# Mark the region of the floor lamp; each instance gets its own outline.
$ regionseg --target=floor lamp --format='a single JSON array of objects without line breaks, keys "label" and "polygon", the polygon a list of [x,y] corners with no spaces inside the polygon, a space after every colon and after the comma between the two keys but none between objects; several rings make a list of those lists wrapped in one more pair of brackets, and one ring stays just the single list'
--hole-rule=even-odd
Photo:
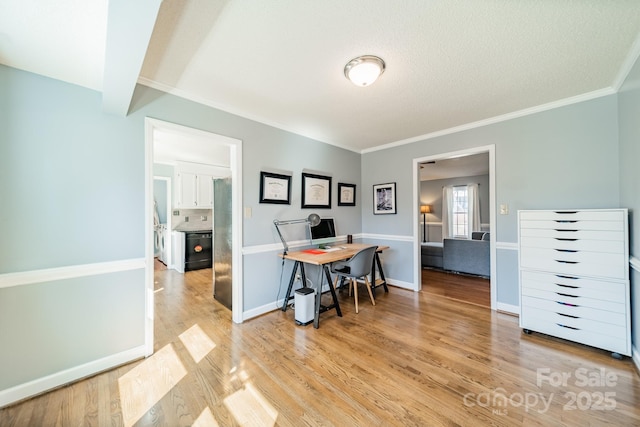
[{"label": "floor lamp", "polygon": [[431,206],[429,205],[422,205],[420,211],[423,215],[423,243],[426,243],[426,215],[427,213],[431,213]]}]

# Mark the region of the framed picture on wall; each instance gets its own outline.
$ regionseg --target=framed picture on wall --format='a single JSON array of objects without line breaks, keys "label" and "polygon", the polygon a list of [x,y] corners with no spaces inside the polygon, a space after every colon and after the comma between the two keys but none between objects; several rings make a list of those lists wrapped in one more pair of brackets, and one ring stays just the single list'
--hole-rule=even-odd
[{"label": "framed picture on wall", "polygon": [[261,171],[260,176],[260,203],[283,204],[291,204],[291,176],[267,172]]},{"label": "framed picture on wall", "polygon": [[355,206],[356,185],[343,183],[338,183],[338,206]]},{"label": "framed picture on wall", "polygon": [[302,173],[302,208],[331,208],[331,177],[307,173]]},{"label": "framed picture on wall", "polygon": [[396,214],[396,182],[391,183],[379,184],[373,186],[374,214]]}]

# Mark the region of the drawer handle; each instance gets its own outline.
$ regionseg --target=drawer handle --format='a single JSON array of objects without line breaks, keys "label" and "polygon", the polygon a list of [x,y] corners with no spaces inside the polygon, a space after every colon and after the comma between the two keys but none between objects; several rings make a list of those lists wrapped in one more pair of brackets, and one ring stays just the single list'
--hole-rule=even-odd
[{"label": "drawer handle", "polygon": [[574,298],[578,298],[579,296],[556,292],[557,295],[568,297]]},{"label": "drawer handle", "polygon": [[558,326],[569,329],[576,330],[581,330],[578,328],[569,326],[558,323],[557,324]]},{"label": "drawer handle", "polygon": [[580,251],[576,250],[562,249],[561,249],[554,249],[559,252],[570,253],[576,253]]},{"label": "drawer handle", "polygon": [[555,231],[560,232],[576,232],[579,230],[571,229],[555,229]]},{"label": "drawer handle", "polygon": [[574,319],[576,319],[580,318],[579,316],[575,316],[562,313],[556,312],[557,315],[558,313],[558,315]]},{"label": "drawer handle", "polygon": [[559,260],[555,260],[556,262],[568,264],[577,264],[580,262],[574,261]]},{"label": "drawer handle", "polygon": [[580,278],[576,277],[563,275],[556,275],[556,277],[566,279],[577,280]]},{"label": "drawer handle", "polygon": [[577,286],[568,285],[557,283],[555,283],[555,285],[566,288],[576,289],[580,288]]},{"label": "drawer handle", "polygon": [[556,214],[575,214],[579,211],[555,211]]},{"label": "drawer handle", "polygon": [[580,306],[576,304],[572,304],[560,301],[557,301],[555,302],[561,305],[572,307],[578,307]]},{"label": "drawer handle", "polygon": [[577,220],[555,220],[556,223],[576,223],[579,221]]},{"label": "drawer handle", "polygon": [[577,241],[580,239],[572,238],[555,238],[555,240],[562,241],[570,241],[575,242],[573,241]]}]

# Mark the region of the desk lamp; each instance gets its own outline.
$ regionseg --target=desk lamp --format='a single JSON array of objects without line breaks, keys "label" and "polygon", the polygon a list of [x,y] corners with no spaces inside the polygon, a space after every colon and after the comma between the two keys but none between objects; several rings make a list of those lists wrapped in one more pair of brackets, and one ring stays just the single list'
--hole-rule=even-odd
[{"label": "desk lamp", "polygon": [[303,219],[287,220],[274,220],[274,224],[280,238],[283,244],[284,250],[284,255],[286,255],[288,251],[288,246],[278,226],[300,223],[307,223],[310,227],[314,227],[319,224],[321,219],[319,215],[312,213],[308,217]]}]

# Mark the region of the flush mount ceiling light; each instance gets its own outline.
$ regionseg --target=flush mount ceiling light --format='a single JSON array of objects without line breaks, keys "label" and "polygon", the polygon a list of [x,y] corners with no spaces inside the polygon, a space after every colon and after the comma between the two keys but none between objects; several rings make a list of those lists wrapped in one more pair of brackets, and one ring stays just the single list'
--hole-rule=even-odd
[{"label": "flush mount ceiling light", "polygon": [[365,55],[353,59],[347,63],[344,69],[345,77],[358,86],[367,86],[373,83],[385,70],[385,63],[380,57],[369,55]]}]

